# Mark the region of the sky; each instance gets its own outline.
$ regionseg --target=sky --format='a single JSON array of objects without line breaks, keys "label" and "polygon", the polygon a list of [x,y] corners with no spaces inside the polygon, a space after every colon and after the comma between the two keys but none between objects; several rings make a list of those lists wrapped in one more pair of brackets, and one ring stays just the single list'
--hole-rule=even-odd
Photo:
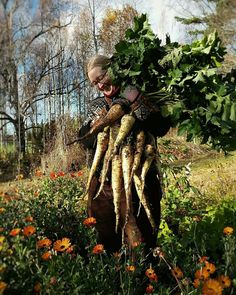
[{"label": "sky", "polygon": [[[171,41],[176,41],[180,43],[186,43],[189,38],[186,31],[187,27],[176,20],[174,16],[185,17],[189,17],[195,15],[200,15],[204,10],[206,11],[212,8],[214,4],[210,4],[206,1],[182,0],[123,0],[123,4],[125,3],[129,3],[135,7],[140,13],[148,13],[149,21],[152,26],[153,30],[161,40],[165,41],[166,34],[169,34],[171,38]],[[113,5],[121,8],[122,4],[122,0],[117,0],[113,0]],[[118,1],[120,4],[118,5]]]},{"label": "sky", "polygon": [[113,7],[121,8],[123,3],[129,3],[137,9],[141,13],[145,13],[148,15],[150,24],[152,25],[153,30],[161,40],[165,41],[166,34],[170,35],[172,41],[184,42],[186,38],[186,27],[175,20],[175,16],[183,16],[183,12],[185,11],[185,7],[190,3],[190,7],[193,5],[192,0],[123,0],[123,2],[118,0],[113,0],[111,4],[115,6]]},{"label": "sky", "polygon": [[[172,41],[184,42],[185,36],[186,38],[185,26],[184,26],[175,20],[175,16],[181,13],[175,5],[173,7],[173,0],[151,0],[147,1],[141,1],[141,5],[140,10],[147,13],[149,17],[150,22],[154,31],[160,39],[164,40],[167,33],[170,35]],[[177,1],[174,1],[176,5]],[[185,0],[181,2],[186,2]]]}]

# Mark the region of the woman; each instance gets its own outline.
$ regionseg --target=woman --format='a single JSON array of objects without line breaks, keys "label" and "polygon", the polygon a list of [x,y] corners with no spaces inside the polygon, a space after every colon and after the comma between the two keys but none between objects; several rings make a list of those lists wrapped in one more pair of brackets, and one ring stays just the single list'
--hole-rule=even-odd
[{"label": "woman", "polygon": [[[90,106],[87,120],[79,132],[79,136],[85,135],[92,128],[98,124],[102,117],[106,116],[112,106],[116,105],[120,105],[124,113],[134,112],[136,119],[136,129],[143,129],[146,133],[150,133],[155,137],[166,134],[170,126],[168,120],[161,117],[160,113],[153,112],[144,105],[142,96],[135,87],[127,87],[122,93],[118,86],[113,85],[107,71],[111,60],[107,57],[102,55],[97,55],[89,60],[87,67],[87,72],[88,78],[93,86],[103,93],[104,97],[95,99]],[[143,207],[140,204],[134,185],[132,187],[132,210],[125,228],[125,234],[126,242],[130,248],[143,241],[148,252],[156,246],[157,231],[160,223],[160,203],[162,194],[160,182],[157,176],[158,171],[152,166],[149,170],[145,179],[145,187],[144,192],[148,199],[155,222],[156,226],[154,231],[151,225]],[[101,193],[96,198],[92,200],[90,215],[97,219],[97,229],[100,241],[105,247],[108,252],[114,252],[120,249],[122,242],[122,233],[121,229],[124,224],[126,206],[124,193],[122,193],[121,202],[121,225],[116,233],[115,229],[116,217],[114,212],[113,195],[110,179],[108,179]],[[93,179],[91,188],[91,193],[95,196],[99,186],[99,170]],[[83,143],[85,147],[94,150],[95,146],[96,137],[84,139]]]}]

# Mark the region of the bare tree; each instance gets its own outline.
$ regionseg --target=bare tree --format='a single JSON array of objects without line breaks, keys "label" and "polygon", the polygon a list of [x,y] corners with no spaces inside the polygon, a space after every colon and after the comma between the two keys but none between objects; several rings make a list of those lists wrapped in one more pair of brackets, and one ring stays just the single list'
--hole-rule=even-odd
[{"label": "bare tree", "polygon": [[[37,116],[38,102],[43,100],[52,96],[58,96],[64,101],[63,95],[74,90],[75,84],[64,83],[61,71],[67,68],[65,55],[63,55],[64,49],[61,43],[56,41],[54,36],[60,34],[60,30],[68,26],[69,22],[62,24],[58,21],[57,8],[53,0],[42,1],[37,13],[35,13],[34,19],[26,19],[26,11],[23,9],[29,9],[29,2],[20,0],[16,1],[0,1],[0,21],[2,30],[0,36],[1,47],[0,62],[0,80],[1,98],[5,103],[6,108],[0,110],[1,120],[6,123],[11,123],[16,133],[19,153],[25,154],[26,150],[26,130],[32,127],[27,126],[28,119],[35,113],[37,123]],[[53,79],[55,83],[52,85]]]},{"label": "bare tree", "polygon": [[101,27],[99,31],[99,40],[103,49],[105,53],[109,55],[113,53],[115,48],[115,45],[125,37],[125,31],[129,28],[133,26],[134,21],[134,17],[138,15],[137,10],[130,5],[124,5],[122,9],[117,9],[109,8],[105,11],[105,15],[102,21]]}]

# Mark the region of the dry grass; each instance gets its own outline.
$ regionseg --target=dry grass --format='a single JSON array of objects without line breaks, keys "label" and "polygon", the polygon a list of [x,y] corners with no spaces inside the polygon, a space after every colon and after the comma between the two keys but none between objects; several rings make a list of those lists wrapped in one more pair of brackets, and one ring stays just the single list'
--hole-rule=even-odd
[{"label": "dry grass", "polygon": [[199,144],[199,142],[186,142],[184,137],[177,136],[176,130],[172,129],[162,141],[170,141],[168,149],[163,148],[162,143],[160,149],[161,151],[170,153],[178,159],[172,164],[179,166],[190,163],[191,172],[190,183],[200,190],[210,202],[216,202],[223,197],[236,197],[236,151],[232,152],[225,156],[223,152],[218,152],[212,149],[208,146]]},{"label": "dry grass", "polygon": [[198,161],[193,162],[192,167],[191,183],[197,187],[202,192],[210,197],[219,198],[219,199],[225,196],[229,196],[236,197],[236,152],[233,152],[226,156],[218,153],[218,157],[207,157]]},{"label": "dry grass", "polygon": [[42,155],[41,160],[41,167],[38,167],[47,174],[52,171],[62,171],[67,172],[71,170],[79,170],[83,168],[86,163],[86,153],[84,149],[79,144],[75,144],[68,146],[65,144],[76,138],[76,134],[79,127],[79,125],[76,126],[74,121],[70,118],[63,117],[62,119],[57,122],[54,139],[51,143],[51,146],[48,145],[46,154]]}]

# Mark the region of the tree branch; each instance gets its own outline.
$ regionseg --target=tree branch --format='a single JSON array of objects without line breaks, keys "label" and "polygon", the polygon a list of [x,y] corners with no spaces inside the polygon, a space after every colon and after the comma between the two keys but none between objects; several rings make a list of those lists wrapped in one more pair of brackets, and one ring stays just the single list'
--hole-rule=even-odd
[{"label": "tree branch", "polygon": [[48,32],[49,32],[54,29],[60,29],[66,27],[72,23],[72,19],[70,22],[64,25],[54,25],[44,30],[43,29],[42,27],[41,31],[36,34],[28,43],[25,48],[25,52],[28,48],[34,41],[35,40],[39,37]]},{"label": "tree branch", "polygon": [[15,119],[13,119],[10,115],[3,111],[0,111],[0,115],[2,115],[6,117],[4,118],[5,117],[0,117],[0,119],[1,121],[6,120],[11,121],[9,122],[15,123]]}]

